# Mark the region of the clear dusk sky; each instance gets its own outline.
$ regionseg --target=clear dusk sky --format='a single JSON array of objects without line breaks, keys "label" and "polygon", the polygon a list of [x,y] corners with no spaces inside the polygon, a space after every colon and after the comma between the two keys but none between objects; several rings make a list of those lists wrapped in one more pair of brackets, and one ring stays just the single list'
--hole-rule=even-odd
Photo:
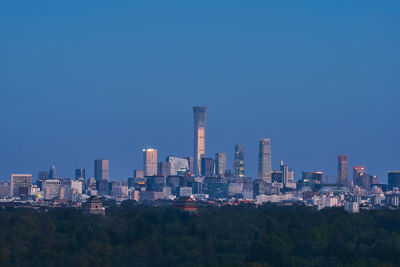
[{"label": "clear dusk sky", "polygon": [[169,155],[188,156],[193,154],[193,124],[192,105],[207,105],[206,154],[210,157],[216,152],[227,152],[229,168],[232,163],[234,145],[239,143],[245,146],[246,174],[255,177],[257,168],[258,140],[262,137],[272,137],[273,168],[277,169],[281,158],[294,169],[296,180],[301,176],[301,171],[316,170],[326,172],[333,182],[337,174],[337,154],[349,154],[350,166],[364,165],[369,173],[376,174],[386,183],[388,170],[400,168],[400,1],[179,1],[1,1],[0,9],[0,180],[7,180],[10,173],[33,173],[35,178],[39,170],[47,170],[54,163],[60,176],[73,178],[75,168],[86,168],[88,177],[93,176],[93,160],[102,157],[110,159],[110,175],[113,180],[131,177],[134,169],[142,168],[142,147],[158,148],[160,161]]}]

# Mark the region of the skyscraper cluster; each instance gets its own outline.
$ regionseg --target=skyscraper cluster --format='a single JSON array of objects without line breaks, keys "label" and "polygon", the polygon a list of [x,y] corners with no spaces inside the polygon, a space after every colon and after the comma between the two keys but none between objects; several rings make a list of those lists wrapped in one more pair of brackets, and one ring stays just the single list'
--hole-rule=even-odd
[{"label": "skyscraper cluster", "polygon": [[20,197],[24,198],[31,197],[48,200],[57,199],[80,201],[88,195],[109,196],[122,199],[130,198],[139,201],[150,201],[158,199],[171,199],[179,197],[195,196],[200,199],[227,199],[232,198],[259,202],[302,201],[308,204],[320,207],[344,205],[350,210],[357,210],[358,206],[353,203],[366,202],[365,198],[374,205],[383,203],[382,198],[387,196],[387,204],[394,206],[400,206],[399,200],[400,194],[400,172],[392,171],[388,173],[388,185],[380,184],[377,175],[367,174],[365,166],[354,166],[352,181],[349,180],[349,159],[347,155],[343,154],[338,155],[337,160],[338,174],[335,182],[330,183],[320,170],[303,171],[301,177],[296,181],[294,171],[281,159],[279,170],[273,170],[272,161],[271,138],[260,138],[258,145],[258,168],[257,179],[246,177],[244,145],[240,144],[235,144],[232,169],[227,166],[227,154],[223,152],[216,152],[211,156],[206,154],[206,107],[193,106],[194,132],[193,155],[180,156],[170,155],[164,160],[160,160],[157,148],[143,148],[143,168],[134,170],[133,176],[121,181],[114,181],[110,179],[110,168],[108,159],[101,158],[94,161],[94,177],[88,178],[85,168],[76,168],[74,180],[60,177],[54,164],[49,170],[39,172],[37,183],[32,185],[32,174],[12,174],[9,182],[0,182],[0,197],[5,196]]}]

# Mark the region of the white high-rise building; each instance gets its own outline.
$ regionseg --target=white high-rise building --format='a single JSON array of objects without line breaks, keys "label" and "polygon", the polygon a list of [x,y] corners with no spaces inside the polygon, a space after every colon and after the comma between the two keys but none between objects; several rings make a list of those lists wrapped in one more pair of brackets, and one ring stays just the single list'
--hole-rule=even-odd
[{"label": "white high-rise building", "polygon": [[152,176],[157,175],[157,149],[149,148],[147,149],[143,149],[143,164],[144,176]]}]

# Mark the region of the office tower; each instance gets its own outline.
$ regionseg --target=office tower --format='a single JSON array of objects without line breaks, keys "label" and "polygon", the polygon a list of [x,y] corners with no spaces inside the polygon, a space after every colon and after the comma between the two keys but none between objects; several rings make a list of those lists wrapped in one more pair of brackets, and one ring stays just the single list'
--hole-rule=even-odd
[{"label": "office tower", "polygon": [[199,177],[196,177],[192,183],[192,193],[195,194],[202,194],[203,190],[203,180],[204,182],[203,178]]},{"label": "office tower", "polygon": [[54,179],[58,177],[57,176],[56,168],[54,165],[50,167],[48,178],[50,179]]},{"label": "office tower", "polygon": [[152,176],[157,175],[157,149],[147,148],[149,149],[143,149],[143,164],[144,176]]},{"label": "office tower", "polygon": [[388,172],[388,190],[393,190],[394,187],[396,187],[400,189],[400,171],[392,171]]},{"label": "office tower", "polygon": [[202,158],[201,161],[201,175],[207,177],[212,177],[214,174],[214,160],[211,158]]},{"label": "office tower", "polygon": [[81,168],[80,169],[76,169],[75,172],[75,180],[85,181],[85,169]]},{"label": "office tower", "polygon": [[234,174],[236,178],[243,178],[245,175],[244,156],[244,146],[239,144],[235,146],[234,163]]},{"label": "office tower", "polygon": [[58,198],[60,197],[60,193],[62,186],[62,180],[58,179],[48,179],[43,182],[43,187],[44,199],[49,200],[54,198]]},{"label": "office tower", "polygon": [[166,177],[170,175],[171,175],[171,163],[169,162],[158,162],[158,166],[157,175],[160,175]]},{"label": "office tower", "polygon": [[206,115],[206,107],[202,107],[197,106],[193,107],[194,123],[194,173],[195,175],[199,175],[199,171],[201,168],[201,160],[205,155],[205,137]]},{"label": "office tower", "polygon": [[144,171],[142,170],[136,169],[138,170],[134,170],[134,178],[144,178]]},{"label": "office tower", "polygon": [[225,172],[226,168],[226,153],[220,152],[215,154],[215,171],[216,175],[223,176]]},{"label": "office tower", "polygon": [[186,173],[189,169],[189,162],[187,158],[181,158],[172,156],[168,156],[166,159],[166,161],[170,163],[171,167],[171,171],[170,175],[178,175],[178,173]]},{"label": "office tower", "polygon": [[194,157],[188,157],[186,158],[188,161],[188,165],[189,167],[188,171],[193,174],[194,172]]},{"label": "office tower", "polygon": [[94,173],[94,177],[96,181],[108,180],[109,178],[109,161],[106,159],[98,159],[93,163],[95,164]]},{"label": "office tower", "polygon": [[357,180],[358,177],[363,175],[365,172],[365,168],[362,166],[357,166],[353,168],[353,181]]},{"label": "office tower", "polygon": [[285,186],[288,182],[289,176],[288,178],[289,174],[289,169],[288,165],[284,165],[283,160],[281,160],[280,167],[280,169],[282,173],[282,178],[284,186],[285,188]]},{"label": "office tower", "polygon": [[346,155],[338,155],[338,184],[342,185],[343,186],[347,186],[348,184],[348,156]]},{"label": "office tower", "polygon": [[259,146],[259,150],[258,171],[258,178],[263,180],[264,182],[271,183],[271,142],[270,138],[261,138],[260,141]]},{"label": "office tower", "polygon": [[285,188],[287,187],[294,188],[295,184],[294,183],[294,172],[288,166],[283,163],[283,159],[282,161],[281,159],[280,168],[282,175],[282,179],[284,189]]},{"label": "office tower", "polygon": [[10,195],[16,197],[23,196],[23,195],[27,196],[29,191],[29,189],[32,184],[32,175],[30,174],[11,174],[10,181]]}]

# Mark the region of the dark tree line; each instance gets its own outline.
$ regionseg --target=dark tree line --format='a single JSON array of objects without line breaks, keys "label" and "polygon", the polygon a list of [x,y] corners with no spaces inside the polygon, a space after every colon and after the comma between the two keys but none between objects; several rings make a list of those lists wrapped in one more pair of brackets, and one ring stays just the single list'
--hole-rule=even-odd
[{"label": "dark tree line", "polygon": [[205,266],[395,266],[400,265],[400,211],[375,211],[350,214],[338,209],[331,209],[319,211],[299,206],[293,207],[262,206],[258,208],[247,206],[217,208],[213,207],[201,207],[197,216],[174,210],[172,207],[151,207],[136,205],[128,201],[122,203],[120,207],[113,206],[107,210],[107,216],[84,216],[79,209],[51,209],[47,212],[28,209],[0,208],[0,266],[170,266],[200,265]]}]

